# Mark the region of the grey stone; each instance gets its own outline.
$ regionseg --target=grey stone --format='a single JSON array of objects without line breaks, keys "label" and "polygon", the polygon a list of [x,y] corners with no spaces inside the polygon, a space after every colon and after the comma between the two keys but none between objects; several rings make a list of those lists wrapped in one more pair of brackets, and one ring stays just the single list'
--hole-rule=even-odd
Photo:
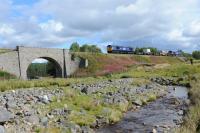
[{"label": "grey stone", "polygon": [[48,113],[46,116],[50,119],[53,119],[54,117],[55,116]]},{"label": "grey stone", "polygon": [[82,126],[84,127],[81,127],[82,131],[82,133],[94,133],[94,129],[93,131],[90,127],[86,126]]},{"label": "grey stone", "polygon": [[90,93],[95,92],[96,89],[93,87],[94,88],[90,87],[85,87],[80,91],[83,93],[88,94],[92,94]]},{"label": "grey stone", "polygon": [[185,104],[189,106],[191,102],[190,101],[188,98],[186,101],[185,99]]},{"label": "grey stone", "polygon": [[36,113],[36,111],[29,105],[24,105],[22,109],[24,115],[26,116],[30,116]]},{"label": "grey stone", "polygon": [[0,133],[5,133],[5,128],[4,127],[0,125]]},{"label": "grey stone", "polygon": [[15,101],[14,100],[10,100],[6,103],[6,107],[9,108],[16,108],[17,106]]},{"label": "grey stone", "polygon": [[181,109],[179,112],[178,110],[178,115],[183,115],[184,113],[183,109],[182,111]]},{"label": "grey stone", "polygon": [[65,115],[65,116],[69,114],[71,111],[71,110],[64,108],[60,109],[56,109],[52,110],[51,115]]},{"label": "grey stone", "polygon": [[34,115],[30,116],[25,117],[25,120],[30,123],[35,125],[38,124],[39,124],[39,120],[38,116]]},{"label": "grey stone", "polygon": [[70,123],[66,125],[66,128],[70,130],[71,133],[80,133],[82,131],[79,125],[74,124]]},{"label": "grey stone", "polygon": [[142,106],[142,101],[138,99],[132,102],[132,103],[136,105]]},{"label": "grey stone", "polygon": [[39,97],[39,100],[43,103],[48,104],[49,103],[49,99],[47,95],[46,95]]},{"label": "grey stone", "polygon": [[46,127],[48,125],[48,121],[49,121],[47,117],[43,117],[40,121],[42,124],[42,125]]},{"label": "grey stone", "polygon": [[96,127],[101,127],[107,124],[109,124],[109,119],[107,118],[101,117],[103,118],[98,118],[97,120]]},{"label": "grey stone", "polygon": [[9,121],[14,118],[14,116],[4,108],[2,107],[0,107],[0,123],[3,123]]},{"label": "grey stone", "polygon": [[153,128],[152,133],[157,133],[157,131],[158,130],[154,129]]}]

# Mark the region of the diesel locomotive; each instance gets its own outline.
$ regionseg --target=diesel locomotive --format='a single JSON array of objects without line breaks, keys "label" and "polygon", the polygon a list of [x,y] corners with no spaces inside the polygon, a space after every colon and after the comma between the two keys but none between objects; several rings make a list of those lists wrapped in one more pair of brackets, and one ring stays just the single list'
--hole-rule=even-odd
[{"label": "diesel locomotive", "polygon": [[120,46],[108,45],[107,48],[107,52],[110,53],[116,53],[129,54],[133,54],[134,53],[134,49],[130,47]]}]

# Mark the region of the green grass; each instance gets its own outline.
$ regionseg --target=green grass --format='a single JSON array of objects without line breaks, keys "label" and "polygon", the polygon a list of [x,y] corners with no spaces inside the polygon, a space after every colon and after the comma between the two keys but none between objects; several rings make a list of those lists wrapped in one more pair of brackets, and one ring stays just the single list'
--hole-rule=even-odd
[{"label": "green grass", "polygon": [[66,86],[68,86],[73,83],[86,83],[90,84],[90,83],[99,81],[107,79],[113,79],[111,78],[118,79],[123,77],[125,77],[123,76],[136,78],[134,83],[132,83],[136,85],[134,86],[139,86],[142,84],[149,83],[148,79],[152,77],[168,77],[181,78],[186,77],[185,80],[184,80],[180,82],[185,82],[186,79],[187,81],[187,76],[192,77],[197,74],[200,73],[200,65],[192,65],[194,66],[184,64],[181,64],[177,65],[172,65],[164,68],[156,69],[151,67],[139,66],[132,67],[130,71],[117,74],[113,74],[108,77],[107,76],[101,77],[95,77],[79,78],[59,79],[55,79],[35,80],[28,81],[16,80],[10,80],[0,81],[0,91],[4,91],[9,90],[21,88],[41,87],[57,86],[61,87]]},{"label": "green grass", "polygon": [[149,94],[148,97],[147,102],[151,102],[156,100],[157,98],[158,97],[154,94]]},{"label": "green grass", "polygon": [[194,75],[198,73],[200,73],[200,68],[199,70],[200,65],[193,65],[193,66],[185,64],[181,63],[183,64],[171,65],[170,66],[163,68],[156,68],[156,69],[151,67],[139,66],[134,66],[130,71],[123,73],[121,73],[113,75],[113,78],[119,78],[125,75],[127,75],[136,78],[143,78],[160,77],[183,77],[189,75]]},{"label": "green grass", "polygon": [[15,89],[24,88],[41,87],[48,87],[53,86],[64,87],[68,86],[73,83],[88,83],[88,84],[98,81],[103,80],[103,77],[96,78],[90,77],[86,78],[75,78],[61,79],[57,78],[59,79],[52,79],[36,80],[29,80],[31,81],[19,80],[15,79],[11,80],[4,80],[0,81],[0,91],[12,90]]},{"label": "green grass", "polygon": [[193,62],[197,64],[200,64],[200,60],[194,60]]},{"label": "green grass", "polygon": [[6,53],[12,51],[11,49],[0,49],[0,54]]},{"label": "green grass", "polygon": [[143,78],[134,78],[132,85],[135,86],[141,86],[145,84],[149,84],[151,81],[149,79]]},{"label": "green grass", "polygon": [[134,55],[131,57],[136,61],[142,63],[152,63],[151,58],[150,60],[150,56]]},{"label": "green grass", "polygon": [[187,113],[185,117],[183,125],[182,124],[181,128],[175,130],[177,131],[174,132],[179,133],[195,133],[200,132],[200,74],[199,74],[196,79],[194,79],[190,80],[191,87],[189,91],[190,101],[191,99],[191,104]]},{"label": "green grass", "polygon": [[82,71],[87,71],[85,72],[92,74],[90,73],[94,73],[99,70],[102,69],[103,65],[103,63],[99,60],[98,59],[106,57],[106,55],[99,53],[93,53],[91,54],[87,53],[83,52],[85,53],[74,53],[75,57],[80,57],[86,59],[88,59],[88,64],[90,64],[87,69],[86,69]]},{"label": "green grass", "polygon": [[103,93],[104,94],[110,92],[114,92],[118,91],[118,89],[113,87],[109,87],[102,89],[96,92],[99,93]]},{"label": "green grass", "polygon": [[96,117],[99,116],[104,117],[109,120],[107,121],[109,122],[116,122],[120,120],[122,116],[123,112],[124,111],[128,111],[123,109],[122,108],[120,105],[110,105],[100,102],[101,98],[101,96],[93,95],[86,95],[70,88],[68,87],[69,88],[64,88],[65,96],[66,97],[61,98],[59,103],[56,99],[51,103],[49,105],[40,107],[43,111],[41,111],[45,113],[47,110],[47,112],[56,108],[61,108],[66,107],[72,110],[72,112],[69,116],[69,119],[71,123],[75,123],[82,126],[90,126],[96,121]]},{"label": "green grass", "polygon": [[84,113],[73,111],[69,116],[69,121],[70,121],[77,124],[81,126],[86,126],[91,125],[96,122],[96,117],[93,115],[87,114],[89,113]]},{"label": "green grass", "polygon": [[0,80],[2,80],[15,79],[17,77],[7,72],[1,71],[0,69]]}]

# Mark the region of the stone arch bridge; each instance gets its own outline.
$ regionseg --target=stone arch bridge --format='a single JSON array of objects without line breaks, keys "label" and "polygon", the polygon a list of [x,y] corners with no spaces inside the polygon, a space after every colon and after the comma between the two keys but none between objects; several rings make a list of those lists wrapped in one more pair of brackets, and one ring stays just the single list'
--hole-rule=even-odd
[{"label": "stone arch bridge", "polygon": [[16,49],[6,53],[2,54],[0,54],[0,69],[4,71],[6,71],[17,76],[18,78],[23,79],[27,79],[27,69],[34,59],[41,58],[45,59],[51,62],[55,65],[56,69],[56,75],[64,78],[69,76],[75,72],[79,67],[86,67],[86,60],[82,59],[74,58],[72,58],[72,54],[67,49],[63,49],[43,48],[39,48],[27,47],[17,46]]}]

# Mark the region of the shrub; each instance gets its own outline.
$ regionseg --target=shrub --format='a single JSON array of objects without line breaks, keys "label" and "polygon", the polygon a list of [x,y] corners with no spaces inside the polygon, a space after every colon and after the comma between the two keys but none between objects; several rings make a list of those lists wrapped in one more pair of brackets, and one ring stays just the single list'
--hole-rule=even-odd
[{"label": "shrub", "polygon": [[155,94],[150,94],[148,97],[148,102],[151,102],[156,100],[157,98]]},{"label": "shrub", "polygon": [[200,59],[200,51],[194,51],[192,54],[193,58],[198,59]]},{"label": "shrub", "polygon": [[133,76],[129,75],[123,75],[119,78],[133,78]]},{"label": "shrub", "polygon": [[88,113],[82,113],[74,111],[69,115],[69,119],[70,121],[75,123],[81,126],[89,126],[96,122],[96,117],[92,115],[86,114]]}]

